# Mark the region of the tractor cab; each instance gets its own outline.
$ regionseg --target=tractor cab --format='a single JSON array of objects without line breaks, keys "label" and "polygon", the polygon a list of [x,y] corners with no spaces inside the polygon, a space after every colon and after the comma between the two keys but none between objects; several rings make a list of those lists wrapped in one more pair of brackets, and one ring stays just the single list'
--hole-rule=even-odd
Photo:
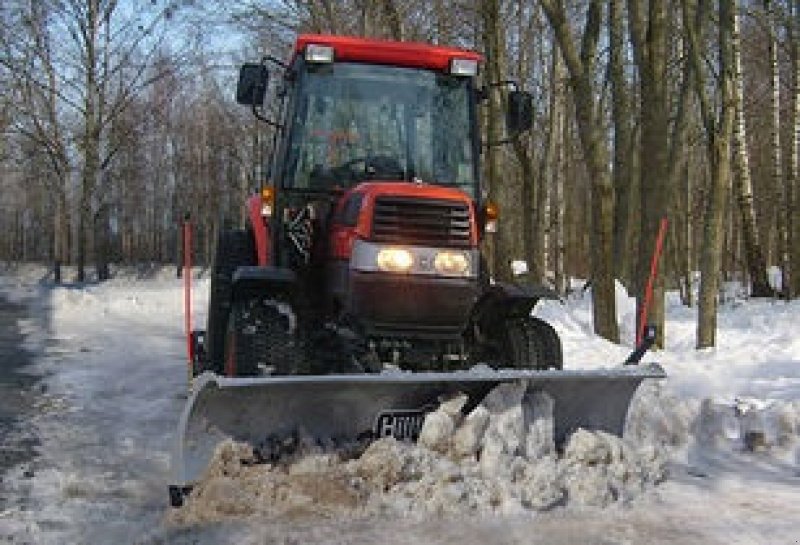
[{"label": "tractor cab", "polygon": [[[478,173],[479,139],[477,135],[475,78],[480,58],[477,54],[453,49],[414,44],[380,44],[371,48],[365,46],[366,40],[327,36],[300,36],[292,61],[285,73],[285,114],[279,130],[284,132],[274,163],[273,182],[286,191],[342,191],[369,180],[433,184],[457,188],[474,198],[478,193]],[[266,82],[246,78],[247,72],[264,75],[268,72],[256,65],[243,69],[238,96],[250,104],[262,97],[253,91],[264,86]]]},{"label": "tractor cab", "polygon": [[[466,50],[420,44],[388,42],[336,36],[303,35],[298,38],[291,61],[287,66],[271,58],[243,67],[237,91],[238,102],[252,106],[258,117],[264,117],[262,109],[269,72],[266,62],[278,65],[283,75],[282,92],[283,115],[280,121],[269,120],[280,132],[274,153],[271,182],[281,189],[292,191],[341,191],[367,180],[400,181],[456,187],[475,199],[479,198],[479,173],[480,141],[476,110],[483,93],[476,85],[480,55]],[[509,131],[519,132],[531,126],[531,96],[513,90],[509,95]]]}]

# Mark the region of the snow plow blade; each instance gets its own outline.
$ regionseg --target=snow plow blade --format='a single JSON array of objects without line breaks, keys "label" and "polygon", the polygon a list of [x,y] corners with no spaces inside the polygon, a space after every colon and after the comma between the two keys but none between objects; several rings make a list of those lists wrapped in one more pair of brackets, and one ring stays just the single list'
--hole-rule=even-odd
[{"label": "snow plow blade", "polygon": [[251,378],[228,378],[206,373],[200,376],[180,418],[176,443],[173,455],[174,494],[186,489],[201,476],[212,457],[217,443],[229,438],[258,446],[266,440],[290,437],[299,429],[314,438],[322,440],[347,441],[383,435],[375,429],[381,413],[400,414],[434,408],[441,397],[461,391],[470,397],[465,410],[475,407],[491,389],[502,383],[521,380],[527,383],[528,392],[544,391],[554,399],[554,438],[559,444],[576,428],[599,430],[621,436],[630,402],[639,384],[646,378],[665,378],[665,373],[659,365],[650,365],[599,370],[535,371],[531,370],[469,371],[442,373],[416,373],[404,372],[369,375],[277,376]]}]

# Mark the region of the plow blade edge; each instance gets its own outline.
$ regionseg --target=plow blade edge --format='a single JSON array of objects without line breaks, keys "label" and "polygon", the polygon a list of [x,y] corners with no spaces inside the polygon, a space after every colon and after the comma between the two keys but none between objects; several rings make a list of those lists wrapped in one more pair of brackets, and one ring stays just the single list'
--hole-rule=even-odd
[{"label": "plow blade edge", "polygon": [[289,437],[300,430],[314,438],[341,441],[356,440],[370,434],[375,428],[378,417],[385,411],[401,412],[435,408],[441,397],[461,392],[469,396],[467,408],[475,407],[492,388],[506,382],[525,381],[528,392],[543,391],[553,398],[554,439],[560,444],[576,428],[601,430],[621,437],[630,401],[643,379],[666,377],[662,368],[655,365],[600,370],[538,371],[526,370],[438,373],[388,373],[371,375],[279,376],[248,378],[227,378],[208,373],[199,377],[180,418],[172,465],[176,487],[187,487],[199,479],[212,457],[216,446],[227,438],[258,445],[269,438]]}]

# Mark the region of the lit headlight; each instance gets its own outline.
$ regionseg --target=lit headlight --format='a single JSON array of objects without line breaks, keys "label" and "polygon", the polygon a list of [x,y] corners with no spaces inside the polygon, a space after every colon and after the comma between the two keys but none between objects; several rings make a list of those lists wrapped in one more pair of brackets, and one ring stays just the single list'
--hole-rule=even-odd
[{"label": "lit headlight", "polygon": [[378,253],[376,257],[376,262],[379,269],[388,272],[408,272],[412,267],[414,262],[412,254],[408,250],[400,248],[383,248]]},{"label": "lit headlight", "polygon": [[450,276],[468,276],[470,271],[470,262],[468,254],[464,252],[450,251],[442,251],[436,254],[434,261],[434,268],[440,274]]}]

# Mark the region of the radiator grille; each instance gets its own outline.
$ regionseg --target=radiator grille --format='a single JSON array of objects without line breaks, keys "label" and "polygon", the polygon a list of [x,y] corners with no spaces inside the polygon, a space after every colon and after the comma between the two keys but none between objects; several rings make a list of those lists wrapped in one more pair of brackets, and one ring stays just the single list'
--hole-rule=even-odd
[{"label": "radiator grille", "polygon": [[379,197],[376,201],[373,220],[372,237],[373,241],[440,247],[470,247],[470,210],[467,204],[453,201],[398,197]]}]

